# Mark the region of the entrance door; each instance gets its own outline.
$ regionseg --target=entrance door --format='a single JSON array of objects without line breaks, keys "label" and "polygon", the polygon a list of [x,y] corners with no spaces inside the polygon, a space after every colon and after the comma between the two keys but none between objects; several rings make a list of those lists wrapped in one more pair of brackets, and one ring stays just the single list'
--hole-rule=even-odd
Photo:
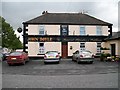
[{"label": "entrance door", "polygon": [[116,53],[115,47],[116,49],[115,44],[111,44],[111,55],[114,56],[115,56],[115,51]]},{"label": "entrance door", "polygon": [[68,54],[68,43],[66,42],[62,42],[62,58],[67,58]]}]

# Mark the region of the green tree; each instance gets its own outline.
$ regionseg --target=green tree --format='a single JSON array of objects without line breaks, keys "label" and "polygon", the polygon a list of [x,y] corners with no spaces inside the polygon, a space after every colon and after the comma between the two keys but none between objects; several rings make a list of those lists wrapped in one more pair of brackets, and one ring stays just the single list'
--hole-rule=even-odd
[{"label": "green tree", "polygon": [[4,18],[0,17],[0,21],[2,22],[2,47],[4,47],[12,49],[22,48],[22,44],[19,39],[20,38],[17,38],[16,34],[15,34],[13,29],[10,25],[10,24],[6,22]]}]

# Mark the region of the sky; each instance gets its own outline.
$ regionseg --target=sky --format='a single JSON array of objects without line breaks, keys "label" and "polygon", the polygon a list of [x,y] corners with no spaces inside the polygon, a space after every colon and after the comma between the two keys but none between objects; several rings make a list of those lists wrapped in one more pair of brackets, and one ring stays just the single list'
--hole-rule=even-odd
[{"label": "sky", "polygon": [[19,35],[22,42],[22,32],[20,35],[17,31],[18,26],[19,27],[23,27],[22,24],[24,22],[34,18],[41,15],[42,13],[42,11],[47,11],[52,13],[56,12],[60,13],[61,12],[68,13],[72,13],[72,12],[76,13],[84,11],[88,14],[102,20],[113,24],[113,32],[117,32],[118,30],[118,4],[119,0],[61,0],[57,1],[51,0],[34,0],[34,2],[31,0],[2,0],[2,2],[0,4],[2,5],[1,8],[2,8],[0,13],[5,19],[13,28],[18,37]]}]

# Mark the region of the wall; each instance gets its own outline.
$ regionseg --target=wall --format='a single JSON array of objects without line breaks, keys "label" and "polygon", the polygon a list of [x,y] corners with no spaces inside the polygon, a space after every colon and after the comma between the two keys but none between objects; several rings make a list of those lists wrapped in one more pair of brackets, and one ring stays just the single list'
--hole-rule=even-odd
[{"label": "wall", "polygon": [[[80,47],[80,43],[78,42],[68,42],[68,56],[72,56],[72,55],[77,49],[78,51]],[[72,50],[70,50],[70,46],[72,46]]]},{"label": "wall", "polygon": [[[45,25],[44,29],[45,31],[46,33],[47,31],[47,35],[60,35],[60,25]],[[28,35],[39,35],[39,26],[41,25],[28,25]]]},{"label": "wall", "polygon": [[[108,41],[104,43],[103,47],[106,47],[111,49],[111,44],[115,44],[116,46],[116,55],[120,55],[120,40],[110,40],[112,41]],[[111,54],[111,50],[108,51],[106,52]]]},{"label": "wall", "polygon": [[39,25],[28,25],[28,35],[38,35],[39,34],[39,30],[38,32],[39,28]]},{"label": "wall", "polygon": [[37,42],[28,42],[28,55],[31,56],[37,56],[37,55],[39,52],[39,43]]},{"label": "wall", "polygon": [[[39,42],[28,42],[28,55],[31,56],[44,56],[42,55],[36,55],[39,54]],[[59,42],[45,42],[44,44],[45,48],[45,52],[50,51],[56,51],[60,52],[60,56],[61,54],[61,43]]]},{"label": "wall", "polygon": [[[41,56],[36,54],[40,53],[39,52],[39,43],[37,42],[28,42],[28,55],[31,56]],[[47,31],[47,35],[60,35],[60,25],[45,25],[45,31]],[[61,42],[45,42],[45,52],[51,50],[56,50],[60,52],[61,55]],[[80,42],[68,42],[68,56],[71,56],[75,51],[80,49]],[[39,35],[39,25],[28,25],[28,35]],[[69,35],[73,35],[74,30],[75,31],[75,35],[80,35],[80,25],[69,25]],[[86,42],[85,46],[86,48],[86,50],[90,50],[91,52],[96,53],[97,46],[95,45],[97,45],[96,42]],[[96,35],[96,26],[85,26],[86,34],[86,35],[90,34],[88,35]],[[108,27],[106,26],[102,26],[103,34],[104,35],[108,35]],[[73,46],[73,49],[71,50],[70,51],[70,46]],[[117,52],[118,54],[118,51]]]},{"label": "wall", "polygon": [[[80,25],[69,25],[69,35],[73,35],[73,32],[75,32],[74,36],[75,35],[80,35]],[[86,34],[87,35],[96,35],[96,26],[85,26]],[[106,37],[109,33],[108,32],[108,26],[102,26],[102,35],[106,35]]]},{"label": "wall", "polygon": [[45,25],[45,31],[47,31],[47,35],[60,35],[60,25]]},{"label": "wall", "polygon": [[61,42],[45,42],[45,52],[50,51],[56,51],[60,52],[60,56],[61,54]]}]

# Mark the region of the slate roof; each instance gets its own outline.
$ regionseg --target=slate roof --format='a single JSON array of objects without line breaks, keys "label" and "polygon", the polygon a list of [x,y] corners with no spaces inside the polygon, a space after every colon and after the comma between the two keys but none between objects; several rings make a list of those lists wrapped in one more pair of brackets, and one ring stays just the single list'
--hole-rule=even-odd
[{"label": "slate roof", "polygon": [[76,25],[101,25],[105,26],[112,25],[112,24],[101,20],[91,16],[87,14],[77,13],[50,13],[46,12],[48,13],[42,14],[42,15],[28,21],[22,23],[25,24],[61,24]]},{"label": "slate roof", "polygon": [[111,38],[109,39],[111,40],[116,39],[120,39],[120,31],[118,32],[113,32],[113,34]]}]

